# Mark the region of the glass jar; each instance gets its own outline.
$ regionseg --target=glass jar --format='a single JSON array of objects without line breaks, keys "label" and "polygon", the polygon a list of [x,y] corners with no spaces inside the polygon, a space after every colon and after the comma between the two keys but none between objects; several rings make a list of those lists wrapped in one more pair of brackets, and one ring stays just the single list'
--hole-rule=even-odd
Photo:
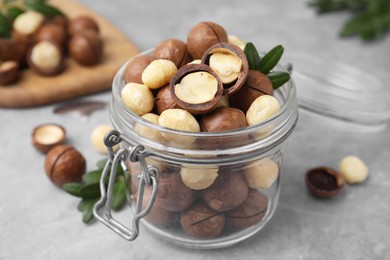
[{"label": "glass jar", "polygon": [[[142,224],[153,233],[178,245],[190,248],[216,248],[225,247],[239,242],[257,233],[268,223],[274,213],[278,203],[283,163],[283,148],[297,122],[298,114],[295,85],[291,80],[273,93],[281,105],[280,111],[270,119],[259,124],[231,131],[219,132],[185,132],[161,127],[146,120],[129,110],[122,101],[120,93],[125,84],[123,77],[126,64],[117,72],[113,82],[110,116],[113,125],[116,130],[106,136],[106,145],[112,146],[120,141],[122,149],[115,156],[111,154],[112,170],[121,162],[128,170],[128,195],[129,204],[135,212],[132,229],[127,228],[112,218],[109,207],[113,185],[109,184],[107,195],[103,180],[101,186],[102,199],[95,205],[94,216],[125,239],[134,240],[138,233],[138,221],[143,217]],[[108,164],[101,179],[105,180],[109,165]],[[105,214],[100,212],[106,203]],[[285,70],[281,65],[276,68],[280,71]],[[113,171],[110,178],[115,179]]]}]

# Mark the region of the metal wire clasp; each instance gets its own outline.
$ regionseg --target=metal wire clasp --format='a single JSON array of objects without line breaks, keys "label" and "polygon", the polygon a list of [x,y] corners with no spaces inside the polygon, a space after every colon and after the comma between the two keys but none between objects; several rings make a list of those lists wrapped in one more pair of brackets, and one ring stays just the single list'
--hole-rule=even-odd
[{"label": "metal wire clasp", "polygon": [[[103,170],[100,181],[100,188],[101,196],[94,206],[93,213],[97,220],[101,222],[123,238],[130,241],[134,240],[138,236],[139,230],[139,222],[141,218],[148,214],[152,207],[157,195],[157,185],[158,169],[153,166],[147,166],[143,152],[144,148],[143,146],[139,146],[131,147],[130,152],[125,149],[121,149],[114,154],[113,147],[123,141],[118,131],[114,130],[107,133],[105,137],[104,142],[107,147],[109,155],[109,159],[106,164]],[[119,163],[123,163],[127,156],[133,162],[139,161],[142,167],[142,171],[138,189],[137,201],[135,214],[133,218],[131,229],[125,226],[113,218],[111,214],[111,204],[112,196],[116,175],[116,170]],[[152,194],[145,208],[142,211],[142,205],[145,185],[152,185]],[[106,190],[105,180],[110,171],[110,175],[108,185]]]}]

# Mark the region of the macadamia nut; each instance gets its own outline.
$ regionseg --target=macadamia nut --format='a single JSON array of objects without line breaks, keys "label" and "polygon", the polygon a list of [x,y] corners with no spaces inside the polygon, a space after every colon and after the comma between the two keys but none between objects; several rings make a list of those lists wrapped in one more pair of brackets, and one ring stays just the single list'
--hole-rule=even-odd
[{"label": "macadamia nut", "polygon": [[40,13],[33,11],[26,11],[18,16],[15,20],[13,24],[13,27],[15,31],[23,35],[31,35],[36,32],[43,22],[45,17]]},{"label": "macadamia nut", "polygon": [[209,64],[212,69],[217,73],[221,80],[223,84],[227,84],[231,83],[236,80],[241,72],[242,68],[242,63],[241,59],[237,57],[237,56],[227,52],[226,53],[219,52],[212,54],[210,57]]},{"label": "macadamia nut", "polygon": [[218,176],[218,166],[200,166],[192,167],[188,165],[184,165],[181,169],[181,177],[184,184],[188,187],[194,190],[201,190],[207,188],[213,184],[215,180]]},{"label": "macadamia nut", "polygon": [[278,101],[275,97],[268,95],[262,95],[253,101],[246,114],[247,121],[249,125],[254,125],[266,120],[270,118],[276,114],[280,109],[280,105]]},{"label": "macadamia nut", "polygon": [[46,41],[44,41],[37,43],[32,49],[30,59],[31,57],[31,62],[37,67],[40,69],[45,70],[52,70],[60,66],[61,61],[62,59],[62,55],[60,50],[57,46],[50,42]]},{"label": "macadamia nut", "polygon": [[153,109],[154,103],[154,99],[153,95],[148,86],[142,84],[134,83],[127,83],[122,90],[121,93],[122,98],[127,107],[132,110],[135,114],[142,115],[148,113]]},{"label": "macadamia nut", "polygon": [[[91,142],[94,148],[100,153],[105,155],[108,154],[107,148],[104,143],[104,139],[106,134],[114,128],[110,125],[101,125],[99,126],[98,126],[92,131],[91,136]],[[115,145],[113,148],[114,151],[117,151],[119,149],[119,145]]]},{"label": "macadamia nut", "polygon": [[[156,130],[144,125],[137,123],[134,128],[135,133],[136,132],[147,139],[160,142],[160,143],[163,142],[164,139],[161,134],[160,131]],[[151,113],[147,113],[142,116],[142,118],[154,124],[158,125],[158,120],[159,116],[155,114]]]},{"label": "macadamia nut", "polygon": [[171,61],[169,60],[159,59],[151,62],[145,69],[142,74],[142,82],[150,88],[153,89],[157,89],[169,83],[174,74],[177,72],[177,68],[175,64]]},{"label": "macadamia nut", "polygon": [[277,178],[279,174],[279,167],[277,163],[272,160],[268,158],[265,158],[254,162],[247,166],[245,174],[245,178],[249,187],[255,189],[259,188],[266,189],[270,188]]},{"label": "macadamia nut", "polygon": [[234,35],[228,35],[228,43],[233,44],[239,47],[243,50],[244,50],[246,43],[240,38]]},{"label": "macadamia nut", "polygon": [[216,78],[212,75],[204,71],[197,71],[199,72],[190,73],[183,77],[179,84],[174,85],[174,91],[176,96],[181,100],[187,103],[192,104],[201,104],[213,100],[218,90],[218,82]]},{"label": "macadamia nut", "polygon": [[363,161],[359,158],[355,156],[347,156],[341,160],[339,167],[339,171],[340,173],[345,179],[349,184],[356,184],[364,182],[368,176],[368,168]]}]

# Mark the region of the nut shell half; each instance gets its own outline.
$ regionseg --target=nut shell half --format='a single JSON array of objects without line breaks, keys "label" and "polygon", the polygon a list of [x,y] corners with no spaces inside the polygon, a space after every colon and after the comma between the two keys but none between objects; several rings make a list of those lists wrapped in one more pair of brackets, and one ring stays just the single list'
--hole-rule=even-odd
[{"label": "nut shell half", "polygon": [[61,126],[57,124],[43,124],[34,128],[32,134],[32,142],[35,148],[44,153],[46,153],[51,149],[56,146],[64,143],[66,138],[66,130]]},{"label": "nut shell half", "polygon": [[[216,105],[223,94],[223,86],[217,74],[208,66],[204,64],[187,64],[178,70],[176,74],[173,77],[170,82],[170,90],[172,97],[177,105],[186,110],[194,114],[202,114],[207,112],[211,109]],[[181,82],[184,77],[192,73],[198,72],[202,72],[202,71],[210,74],[216,79],[217,83],[217,91],[214,96],[212,100],[202,103],[198,104],[192,104],[184,101],[179,98],[175,92],[175,85]]]},{"label": "nut shell half", "polygon": [[331,168],[325,167],[318,167],[310,170],[306,173],[305,180],[306,185],[309,191],[314,195],[318,197],[325,198],[329,198],[334,196],[338,194],[344,186],[345,181],[342,175],[338,172]]}]

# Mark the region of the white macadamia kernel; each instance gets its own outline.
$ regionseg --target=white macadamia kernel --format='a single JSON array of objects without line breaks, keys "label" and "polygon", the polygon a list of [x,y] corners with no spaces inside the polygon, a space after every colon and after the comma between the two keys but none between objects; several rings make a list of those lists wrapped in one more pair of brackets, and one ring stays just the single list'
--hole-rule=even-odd
[{"label": "white macadamia kernel", "polygon": [[154,104],[154,98],[152,93],[148,86],[142,84],[134,83],[129,83],[124,86],[121,92],[122,99],[127,107],[135,113],[139,115],[143,115],[150,112],[153,108]]},{"label": "white macadamia kernel", "polygon": [[345,179],[349,184],[356,184],[364,182],[368,176],[368,172],[369,172],[368,168],[363,161],[359,158],[355,156],[345,156],[341,161],[339,165],[339,171],[340,173]]},{"label": "white macadamia kernel", "polygon": [[56,68],[60,65],[62,57],[60,49],[57,46],[50,42],[46,41],[43,41],[38,43],[32,48],[31,55],[31,62],[37,67],[38,67],[43,70],[51,70]]},{"label": "white macadamia kernel", "polygon": [[172,61],[168,60],[161,59],[157,59],[157,60],[152,61],[145,69],[142,74],[142,82],[146,85],[151,89],[157,89],[168,84],[173,76],[177,71],[177,67],[176,66]]},{"label": "white macadamia kernel", "polygon": [[266,120],[270,118],[276,114],[280,109],[280,105],[278,101],[275,97],[268,95],[262,95],[253,101],[246,114],[247,121],[249,125],[254,125]]},{"label": "white macadamia kernel", "polygon": [[199,72],[190,73],[183,77],[180,82],[174,86],[174,91],[176,96],[181,100],[189,104],[201,104],[213,100],[218,90],[218,82],[216,78],[208,72],[202,71],[197,71]]},{"label": "white macadamia kernel", "polygon": [[188,187],[194,190],[200,190],[205,189],[212,185],[217,177],[218,177],[218,166],[198,166],[194,167],[183,165],[180,172],[183,183]]},{"label": "white macadamia kernel", "polygon": [[36,32],[43,22],[45,18],[43,14],[33,11],[27,11],[17,16],[17,17],[14,21],[13,26],[14,30],[19,33],[23,35],[31,35]]},{"label": "white macadamia kernel", "polygon": [[[147,139],[160,142],[163,142],[164,139],[161,134],[160,131],[153,129],[145,125],[143,125],[139,123],[137,123],[134,128],[135,133],[136,132]],[[154,124],[158,125],[158,121],[159,115],[157,115],[152,113],[148,113],[143,115],[142,114],[142,118]]]},{"label": "white macadamia kernel", "polygon": [[216,52],[210,56],[209,64],[212,69],[217,73],[221,80],[223,84],[227,84],[231,83],[236,80],[241,72],[242,68],[242,61],[240,58],[233,54],[226,52]]},{"label": "white macadamia kernel", "polygon": [[255,189],[259,188],[266,189],[270,188],[277,178],[279,174],[279,168],[278,164],[269,158],[264,158],[252,163],[246,167],[244,176],[246,180],[249,187]]},{"label": "white macadamia kernel", "polygon": [[[100,153],[105,155],[108,154],[107,148],[104,143],[104,139],[106,135],[109,131],[113,130],[113,127],[110,125],[102,125],[98,126],[92,131],[91,136],[91,142],[96,151],[97,151]],[[119,145],[115,145],[113,148],[114,151],[117,151],[119,149]]]},{"label": "white macadamia kernel", "polygon": [[196,59],[190,62],[188,63],[191,64],[201,64],[201,59]]},{"label": "white macadamia kernel", "polygon": [[228,35],[228,43],[233,44],[237,46],[243,50],[244,50],[246,43],[247,42],[245,42],[240,38],[235,35]]}]

